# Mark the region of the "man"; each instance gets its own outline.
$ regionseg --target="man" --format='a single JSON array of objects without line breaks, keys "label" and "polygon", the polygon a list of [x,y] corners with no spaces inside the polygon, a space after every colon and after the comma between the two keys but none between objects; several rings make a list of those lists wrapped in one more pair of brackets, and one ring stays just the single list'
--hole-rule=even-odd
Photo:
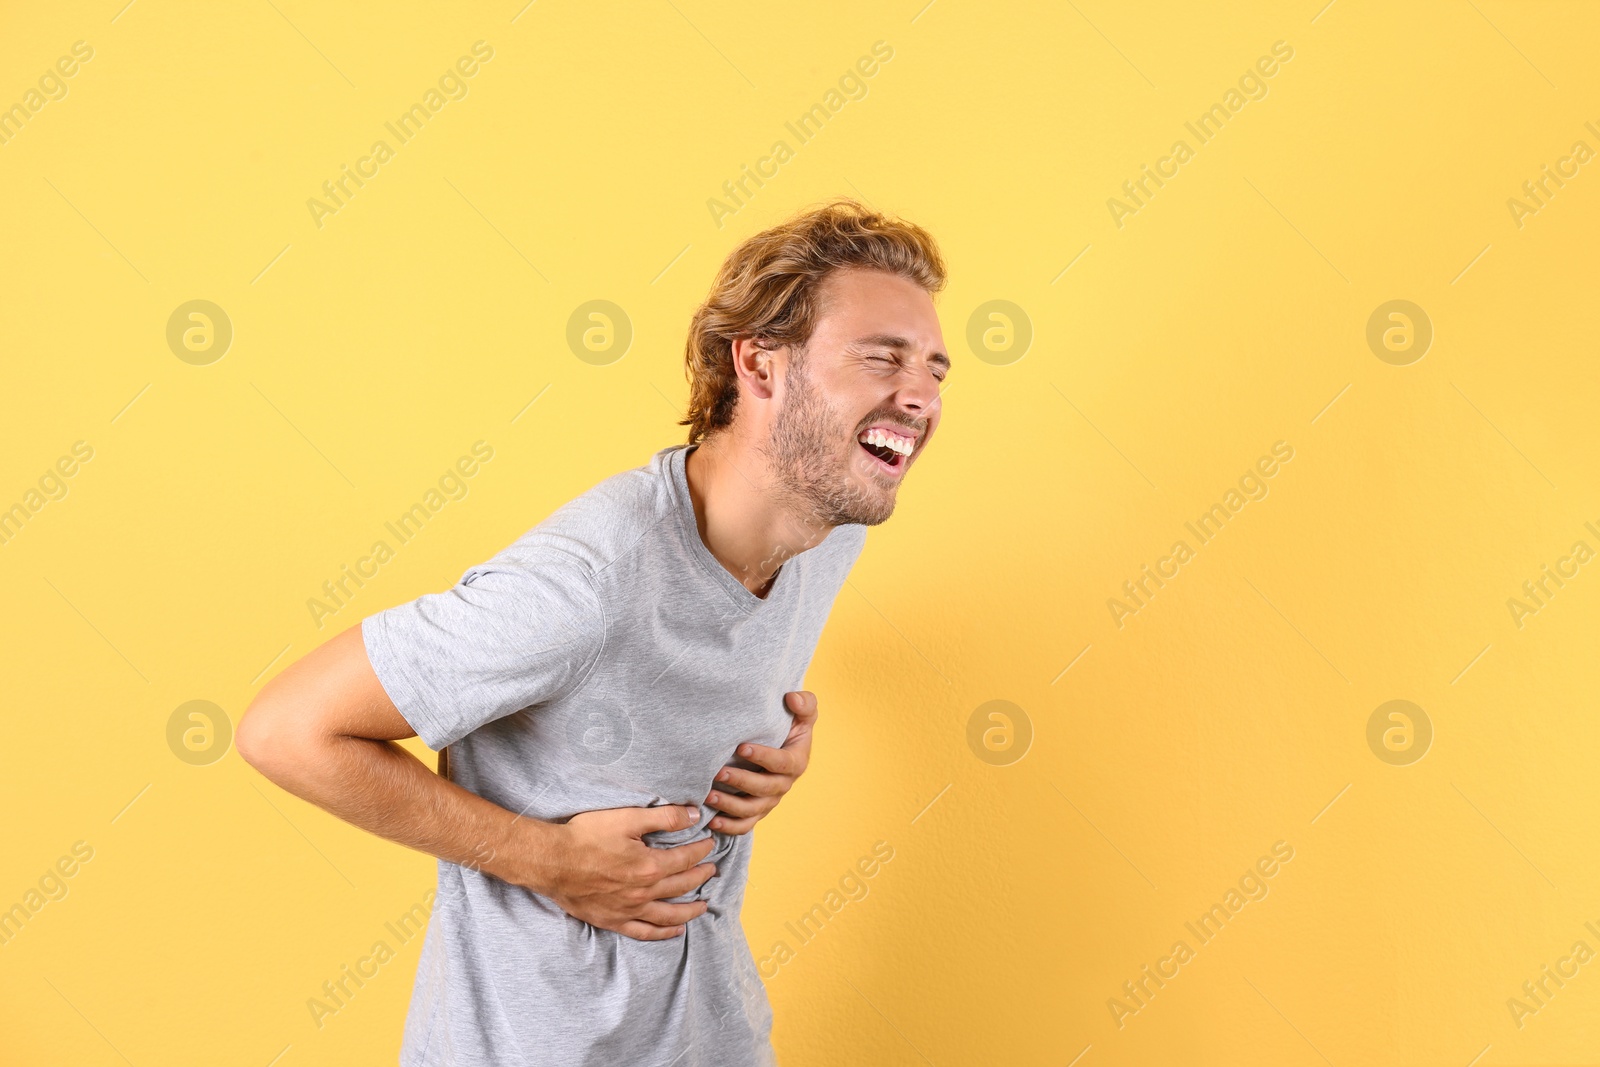
[{"label": "man", "polygon": [[[242,757],[282,787],[362,828],[439,858],[437,895],[417,974],[400,1057],[402,1064],[727,1067],[773,1063],[770,1008],[739,922],[754,822],[771,811],[807,763],[816,697],[799,689],[830,607],[864,544],[866,528],[891,516],[899,485],[939,424],[941,382],[950,368],[932,299],[946,281],[938,248],[923,229],[839,200],[750,238],[730,255],[691,324],[686,347],[689,443],[659,450],[647,465],[612,476],[561,508],[453,587],[368,617],[283,671],[253,702],[237,733]],[[416,735],[447,757],[438,776],[393,741]]]}]

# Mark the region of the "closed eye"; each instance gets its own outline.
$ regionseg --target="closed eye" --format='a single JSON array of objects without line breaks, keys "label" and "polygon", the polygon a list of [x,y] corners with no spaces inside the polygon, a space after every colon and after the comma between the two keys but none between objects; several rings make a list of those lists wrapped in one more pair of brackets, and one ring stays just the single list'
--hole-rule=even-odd
[{"label": "closed eye", "polygon": [[[930,361],[935,379],[940,382],[944,382],[949,370],[948,363],[938,358]],[[865,356],[866,361],[873,362],[893,364],[897,365],[902,361],[896,356],[874,354]]]}]

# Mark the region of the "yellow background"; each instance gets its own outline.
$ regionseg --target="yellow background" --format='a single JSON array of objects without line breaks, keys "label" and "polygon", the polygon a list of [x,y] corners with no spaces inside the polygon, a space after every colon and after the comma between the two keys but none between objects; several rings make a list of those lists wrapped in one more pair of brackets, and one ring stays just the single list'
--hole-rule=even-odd
[{"label": "yellow background", "polygon": [[[394,1062],[420,940],[318,1029],[305,1004],[432,886],[433,861],[347,827],[269,784],[231,752],[205,767],[179,761],[165,736],[174,708],[204,698],[236,719],[270,675],[363,615],[449,585],[566,500],[680,438],[684,325],[721,259],[741,238],[822,197],[854,194],[932,229],[953,270],[939,307],[954,366],[942,429],[842,591],[808,679],[823,707],[812,771],[759,833],[744,927],[759,958],[880,839],[895,858],[768,982],[783,1064],[1574,1064],[1600,1061],[1600,963],[1591,962],[1518,1028],[1505,1002],[1600,924],[1595,705],[1600,566],[1590,563],[1519,629],[1506,602],[1599,524],[1594,274],[1600,179],[1592,162],[1519,228],[1506,202],[1600,123],[1592,6],[1503,2],[987,5],[956,1],[818,5],[482,3],[349,9],[284,0],[227,5],[113,0],[9,9],[0,38],[0,104],[18,100],[79,39],[95,54],[1,151],[0,506],[10,507],[79,439],[95,454],[0,552],[6,758],[0,908],[16,903],[80,839],[95,855],[0,953],[6,1063],[303,1065]],[[322,631],[305,605],[480,438],[496,456]],[[335,215],[315,225],[306,204],[480,39],[495,57]],[[1280,439],[1295,458],[1120,629],[1106,605]],[[722,227],[706,206],[881,39],[894,57]],[[622,360],[596,367],[567,349],[567,316],[591,298],[623,306],[635,335]],[[1436,337],[1420,361],[1395,367],[1367,348],[1368,315],[1393,298],[1425,308]],[[1421,761],[1390,766],[1367,747],[1367,718],[1392,698],[1422,706],[1435,734]],[[168,316],[194,298],[218,303],[235,328],[224,358],[195,367],[167,348]],[[985,363],[966,342],[973,310],[997,298],[1023,308],[1034,336],[1021,360]],[[1021,760],[992,766],[966,740],[974,709],[997,698],[1020,706],[1034,736]],[[1210,945],[1184,931],[1279,840],[1295,854]],[[1184,130],[1280,39],[1295,53],[1208,145]],[[1197,153],[1139,212],[1116,226],[1106,202],[1182,137]],[[1106,1002],[1182,938],[1196,957],[1120,1028]]]}]

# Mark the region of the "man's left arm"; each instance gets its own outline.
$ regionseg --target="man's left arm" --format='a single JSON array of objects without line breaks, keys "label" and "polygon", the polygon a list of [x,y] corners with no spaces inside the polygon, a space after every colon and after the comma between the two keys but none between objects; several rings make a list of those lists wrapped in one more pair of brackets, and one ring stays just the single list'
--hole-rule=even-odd
[{"label": "man's left arm", "polygon": [[785,693],[785,704],[795,719],[782,748],[776,748],[751,742],[738,745],[739,756],[757,765],[762,770],[749,770],[729,765],[719,771],[705,803],[720,813],[709,822],[710,829],[733,835],[747,834],[760,819],[771,813],[808,765],[818,706],[816,695],[805,690]]}]

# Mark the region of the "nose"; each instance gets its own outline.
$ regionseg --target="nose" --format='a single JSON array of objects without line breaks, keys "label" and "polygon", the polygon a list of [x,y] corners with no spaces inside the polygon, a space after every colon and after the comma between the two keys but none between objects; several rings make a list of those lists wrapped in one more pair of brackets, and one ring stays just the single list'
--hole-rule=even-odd
[{"label": "nose", "polygon": [[940,395],[940,382],[928,365],[922,364],[908,371],[909,378],[899,391],[897,399],[904,410],[916,417],[926,418],[935,411]]}]

